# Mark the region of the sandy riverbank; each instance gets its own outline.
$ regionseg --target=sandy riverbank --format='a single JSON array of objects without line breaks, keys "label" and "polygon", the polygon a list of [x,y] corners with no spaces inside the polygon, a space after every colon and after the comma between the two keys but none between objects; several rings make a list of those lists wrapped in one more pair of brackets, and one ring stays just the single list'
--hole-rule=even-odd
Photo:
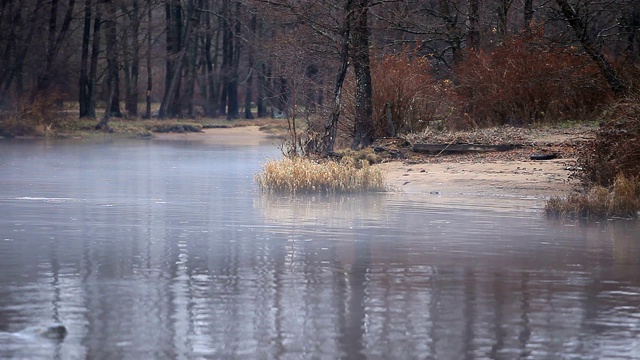
[{"label": "sandy riverbank", "polygon": [[445,161],[437,163],[408,164],[400,161],[389,162],[380,165],[392,190],[410,194],[421,193],[437,194],[443,196],[451,195],[455,196],[466,195],[512,197],[540,199],[546,199],[552,196],[566,195],[571,189],[573,184],[569,179],[570,172],[567,168],[567,159],[561,159],[542,161],[521,160],[515,161],[498,160],[494,161],[484,161],[479,159],[475,161]]},{"label": "sandy riverbank", "polygon": [[[593,128],[585,126],[578,126],[569,128],[522,128],[504,127],[457,133],[428,133],[412,137],[414,142],[454,143],[458,141],[469,143],[494,145],[503,144],[518,144],[519,148],[503,152],[485,152],[457,154],[437,154],[425,155],[402,151],[403,160],[389,162],[379,165],[386,175],[387,182],[394,190],[410,194],[424,193],[455,196],[476,195],[482,197],[502,197],[546,200],[551,197],[567,195],[577,183],[570,178],[571,170],[576,164],[577,149],[583,142],[591,137]],[[557,154],[557,158],[550,160],[531,160],[531,154]]]},{"label": "sandy riverbank", "polygon": [[[545,200],[552,196],[567,195],[574,185],[569,179],[570,172],[569,167],[573,165],[574,152],[572,142],[566,142],[576,135],[573,133],[561,134],[553,132],[545,135],[536,134],[528,147],[503,153],[483,153],[467,155],[441,155],[437,157],[425,156],[412,157],[401,160],[388,161],[379,165],[392,192],[411,195],[436,195],[440,198],[468,196],[493,198],[500,197],[520,199]],[[155,134],[154,138],[160,140],[185,140],[221,144],[248,146],[266,145],[270,144],[277,146],[282,142],[269,134],[261,131],[258,126],[208,129],[201,133],[175,134]],[[551,160],[538,161],[530,160],[530,154],[540,151],[553,151],[559,153],[560,158]]]},{"label": "sandy riverbank", "polygon": [[173,141],[195,141],[213,144],[233,145],[242,146],[255,146],[272,144],[275,146],[281,144],[281,140],[268,133],[261,131],[259,126],[243,126],[239,127],[217,128],[206,129],[198,133],[154,133],[152,137],[156,140]]}]

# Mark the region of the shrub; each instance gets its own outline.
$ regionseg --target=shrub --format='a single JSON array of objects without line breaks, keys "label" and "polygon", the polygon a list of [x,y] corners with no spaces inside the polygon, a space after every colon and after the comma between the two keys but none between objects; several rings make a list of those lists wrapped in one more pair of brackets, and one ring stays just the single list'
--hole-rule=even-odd
[{"label": "shrub", "polygon": [[[372,98],[372,118],[374,129],[374,136],[378,138],[421,131],[430,125],[440,124],[446,121],[456,109],[452,82],[448,80],[437,81],[433,74],[433,69],[425,57],[419,55],[413,50],[406,48],[400,53],[371,58]],[[355,80],[352,73],[348,73],[344,86],[343,97],[343,118],[340,130],[341,134],[352,134],[354,126],[355,92]]]},{"label": "shrub", "polygon": [[593,184],[608,187],[612,185],[618,174],[622,174],[628,178],[632,179],[640,175],[640,98],[628,98],[612,106],[605,113],[606,121],[601,124],[593,139],[587,142],[579,150],[577,161],[579,170],[572,175],[579,179],[586,187]]},{"label": "shrub", "polygon": [[579,119],[592,114],[611,99],[610,91],[597,68],[589,58],[577,52],[576,48],[566,48],[546,44],[534,35],[517,37],[507,40],[492,51],[470,51],[465,54],[465,60],[454,69],[457,83],[456,92],[467,105],[465,111],[475,125],[523,125],[542,122],[555,122],[570,119]]},{"label": "shrub", "polygon": [[61,95],[47,94],[45,95],[38,95],[33,98],[21,98],[14,101],[11,109],[0,117],[0,134],[7,136],[18,136],[39,134],[43,134],[48,132],[58,125]]},{"label": "shrub", "polygon": [[356,162],[351,158],[346,158],[342,161],[331,161],[317,162],[310,159],[299,157],[286,157],[280,160],[269,161],[262,168],[261,173],[256,175],[256,180],[263,191],[279,193],[305,193],[314,192],[321,193],[358,192],[371,190],[376,191],[381,191],[385,188],[382,174],[377,168],[371,167],[366,161]]},{"label": "shrub", "polygon": [[452,84],[449,80],[439,82],[434,78],[432,68],[425,57],[419,56],[413,51],[406,49],[400,53],[386,56],[378,60],[374,60],[371,65],[373,93],[373,120],[377,136],[394,136],[398,133],[407,133],[420,131],[432,123],[446,120],[454,108],[450,103],[453,97]]}]

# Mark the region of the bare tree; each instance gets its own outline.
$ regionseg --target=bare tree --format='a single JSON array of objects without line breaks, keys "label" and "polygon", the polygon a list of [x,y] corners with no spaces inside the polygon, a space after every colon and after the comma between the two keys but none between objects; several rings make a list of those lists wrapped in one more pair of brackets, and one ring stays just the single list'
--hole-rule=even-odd
[{"label": "bare tree", "polygon": [[100,121],[94,128],[106,131],[111,131],[109,124],[110,117],[119,114],[119,104],[117,104],[117,113],[113,112],[113,105],[115,101],[117,101],[118,73],[116,46],[117,37],[116,18],[116,5],[113,0],[105,0],[104,5],[105,3],[107,17],[105,22],[106,28],[106,46],[107,68],[107,80],[108,96],[104,115]]},{"label": "bare tree", "polygon": [[178,104],[180,83],[182,82],[182,73],[185,66],[189,47],[194,38],[194,34],[195,30],[198,26],[201,12],[191,1],[187,11],[186,28],[184,32],[184,36],[182,36],[182,20],[181,22],[182,10],[180,4],[173,4],[174,7],[167,8],[168,12],[168,19],[173,25],[172,31],[174,31],[173,38],[170,39],[179,50],[174,54],[175,61],[168,61],[168,72],[167,76],[168,84],[165,85],[165,91],[159,111],[159,118],[180,114],[180,108]]},{"label": "bare tree", "polygon": [[91,54],[86,97],[86,117],[92,118],[96,118],[96,91],[98,72],[98,66],[100,50],[102,18],[102,12],[101,10],[102,6],[99,2],[95,4],[95,15],[93,27]]},{"label": "bare tree", "polygon": [[58,22],[60,7],[59,0],[51,0],[50,7],[50,13],[48,27],[48,36],[45,57],[44,66],[39,73],[35,92],[40,93],[48,89],[51,83],[54,72],[54,65],[58,54],[69,30],[73,16],[75,0],[68,0],[64,13],[63,23],[58,28]]},{"label": "bare tree", "polygon": [[[244,118],[247,119],[253,119],[252,109],[253,91],[253,82],[255,70],[254,71],[255,59],[255,47],[253,44],[249,44],[248,55],[248,65],[247,63],[248,72],[245,89],[245,95]],[[255,8],[251,11],[250,20],[250,25],[251,35],[255,40],[257,33],[257,13]]]},{"label": "bare tree", "polygon": [[349,9],[349,15],[353,17],[351,39],[353,48],[351,58],[353,62],[356,83],[355,100],[355,120],[354,139],[352,144],[352,148],[359,148],[371,146],[373,140],[372,101],[372,90],[369,49],[369,29],[368,22],[369,0],[357,0],[352,3],[353,8]]},{"label": "bare tree", "polygon": [[125,82],[125,109],[128,115],[134,117],[138,115],[139,91],[138,93],[140,66],[140,50],[141,46],[140,39],[140,32],[141,14],[139,0],[131,0],[131,6],[130,8],[123,4],[123,13],[126,14],[126,25],[124,26],[123,35],[124,38],[122,42],[124,46],[123,57],[123,66]]},{"label": "bare tree", "polygon": [[599,50],[590,37],[586,26],[584,20],[567,0],[555,0],[561,12],[575,33],[576,36],[582,45],[585,51],[600,69],[612,90],[616,93],[624,93],[628,88],[611,64],[606,58],[604,54]]},{"label": "bare tree", "polygon": [[153,87],[152,64],[151,58],[152,56],[152,17],[152,0],[147,0],[146,6],[147,16],[147,32],[146,36],[147,44],[146,65],[147,75],[146,100],[145,118],[150,119],[151,117],[151,94]]}]

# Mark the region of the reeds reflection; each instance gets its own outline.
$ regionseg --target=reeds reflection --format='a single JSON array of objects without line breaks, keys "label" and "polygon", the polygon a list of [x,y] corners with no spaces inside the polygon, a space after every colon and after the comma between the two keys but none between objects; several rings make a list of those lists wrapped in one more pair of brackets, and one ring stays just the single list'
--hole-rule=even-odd
[{"label": "reeds reflection", "polygon": [[263,193],[254,200],[254,206],[261,211],[266,220],[283,224],[289,224],[302,225],[306,224],[320,227],[324,224],[328,226],[348,227],[358,223],[370,221],[384,221],[388,215],[388,208],[385,203],[389,195],[381,193],[348,194],[328,195],[303,195],[287,196]]}]

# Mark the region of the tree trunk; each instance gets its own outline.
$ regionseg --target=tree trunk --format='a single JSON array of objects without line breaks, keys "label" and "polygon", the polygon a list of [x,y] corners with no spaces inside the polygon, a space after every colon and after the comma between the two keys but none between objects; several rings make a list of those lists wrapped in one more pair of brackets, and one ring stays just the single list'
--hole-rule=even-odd
[{"label": "tree trunk", "polygon": [[228,102],[227,119],[231,120],[239,118],[239,101],[238,97],[239,69],[239,65],[241,49],[241,42],[240,38],[241,34],[241,5],[239,1],[235,1],[235,28],[230,38],[230,64],[231,74],[228,86]]},{"label": "tree trunk", "polygon": [[338,125],[342,107],[342,90],[349,63],[349,43],[351,28],[351,17],[350,13],[352,9],[352,3],[356,0],[348,0],[345,9],[345,17],[341,32],[340,65],[334,84],[333,95],[333,103],[332,110],[327,121],[322,139],[321,152],[326,155],[334,151]]},{"label": "tree trunk", "polygon": [[67,6],[62,25],[59,32],[57,28],[58,10],[59,0],[51,0],[51,7],[49,23],[47,47],[44,67],[39,74],[37,84],[36,93],[41,93],[49,88],[51,84],[53,72],[54,63],[63,42],[66,38],[66,36],[73,18],[73,11],[75,4],[75,0],[69,0]]},{"label": "tree trunk", "polygon": [[[11,71],[11,63],[12,55],[15,55],[16,48],[17,34],[23,26],[22,19],[22,7],[18,6],[14,14],[10,12],[13,8],[12,3],[9,7],[9,14],[5,17],[5,10],[6,2],[2,2],[0,10],[0,25],[3,23],[11,23],[10,32],[9,36],[6,40],[6,44],[5,45],[3,39],[0,39],[0,49],[2,49],[2,59],[0,69],[0,88],[2,88]],[[0,106],[7,99],[0,98]],[[4,49],[1,48],[4,45]]]},{"label": "tree trunk", "polygon": [[479,0],[469,0],[469,11],[468,20],[469,24],[468,43],[469,48],[475,51],[479,49],[480,36],[479,25]]},{"label": "tree trunk", "polygon": [[93,28],[93,34],[90,66],[88,79],[87,100],[88,105],[87,110],[87,118],[96,119],[96,97],[97,75],[98,62],[100,50],[101,36],[101,26],[102,22],[101,7],[101,3],[96,3],[95,9],[96,11]]},{"label": "tree trunk", "polygon": [[533,13],[534,15],[533,6],[533,0],[524,0],[524,9],[523,26],[525,31],[530,31],[533,24]]},{"label": "tree trunk", "polygon": [[132,8],[130,16],[131,32],[130,50],[132,57],[129,65],[126,70],[128,73],[128,80],[126,84],[125,109],[128,115],[134,117],[138,116],[138,109],[139,95],[138,91],[139,79],[140,55],[140,49],[138,41],[140,29],[140,22],[139,5],[138,0],[132,0]]},{"label": "tree trunk", "polygon": [[109,124],[110,117],[118,113],[113,113],[113,104],[116,100],[117,83],[118,71],[117,67],[116,42],[116,27],[115,23],[116,19],[116,8],[113,0],[107,0],[105,4],[107,12],[107,19],[105,23],[107,27],[106,32],[106,46],[107,72],[108,98],[106,104],[105,113],[100,122],[96,125],[96,129],[108,130],[110,129]]},{"label": "tree trunk", "polygon": [[560,8],[564,16],[571,26],[586,52],[599,68],[603,74],[610,87],[614,93],[623,93],[627,91],[627,87],[614,68],[607,60],[603,53],[598,49],[589,37],[584,23],[575,10],[566,0],[556,0],[556,2]]},{"label": "tree trunk", "polygon": [[252,111],[253,89],[253,71],[254,73],[253,64],[253,59],[250,59],[249,72],[245,88],[245,96],[244,115],[244,119],[250,120],[254,118]]},{"label": "tree trunk", "polygon": [[221,12],[223,17],[221,21],[222,33],[222,56],[221,79],[222,83],[221,85],[222,89],[219,104],[219,114],[223,115],[227,115],[227,106],[229,94],[229,86],[231,74],[231,68],[233,60],[233,53],[232,32],[230,18],[231,14],[230,5],[230,0],[222,0],[222,8]]},{"label": "tree trunk", "polygon": [[167,53],[166,66],[165,89],[159,113],[159,118],[177,116],[181,113],[181,108],[179,103],[180,97],[180,86],[182,78],[182,71],[185,52],[183,51],[185,48],[181,42],[182,36],[182,6],[180,0],[168,0],[165,8],[166,14],[166,45]]},{"label": "tree trunk", "polygon": [[173,104],[179,96],[179,87],[180,87],[183,69],[186,63],[186,59],[190,43],[194,34],[199,18],[200,12],[198,11],[190,17],[187,20],[184,45],[175,64],[170,82],[165,92],[165,96],[163,98],[159,112],[159,117],[163,118],[168,114],[167,110],[170,104]]},{"label": "tree trunk", "polygon": [[147,74],[146,104],[145,114],[144,118],[151,119],[151,108],[152,76],[151,62],[152,42],[152,0],[147,0],[147,54],[146,58]]},{"label": "tree trunk", "polygon": [[357,0],[352,13],[354,18],[352,33],[352,57],[355,76],[356,87],[355,102],[356,107],[355,112],[355,133],[352,148],[357,149],[367,147],[371,145],[374,139],[373,134],[374,130],[372,118],[372,85],[370,69],[369,42],[368,12],[369,4],[369,0]]},{"label": "tree trunk", "polygon": [[88,72],[89,52],[89,45],[91,41],[92,4],[91,0],[85,0],[85,8],[83,32],[81,52],[80,77],[79,80],[79,117],[84,118],[88,116],[90,106],[88,97],[89,87],[89,76]]},{"label": "tree trunk", "polygon": [[38,77],[37,87],[36,92],[42,92],[48,88],[50,84],[51,71],[53,61],[55,56],[54,51],[56,34],[57,30],[58,10],[59,0],[51,0],[51,4],[48,32],[48,38],[46,50],[45,65],[43,69],[39,69],[43,72]]},{"label": "tree trunk", "polygon": [[[246,82],[245,93],[245,100],[244,119],[253,119],[252,108],[253,89],[254,57],[254,46],[250,45],[249,49],[248,58],[248,73]],[[250,24],[252,34],[255,40],[257,29],[257,16],[255,8],[252,12]]]},{"label": "tree trunk", "polygon": [[258,91],[257,102],[257,118],[263,118],[267,117],[266,94],[266,89],[267,85],[266,76],[267,67],[264,61],[260,65],[260,70],[257,76],[257,80],[258,82],[257,87]]},{"label": "tree trunk", "polygon": [[288,111],[289,103],[289,91],[286,77],[281,75],[278,80],[278,88],[277,107],[280,112],[278,115],[286,117],[290,116]]},{"label": "tree trunk", "polygon": [[[195,89],[197,66],[197,51],[198,43],[197,39],[190,40],[184,40],[190,44],[183,50],[187,52],[187,60],[186,58],[187,65],[184,86],[183,99],[180,103],[186,104],[187,117],[191,118],[195,117],[193,100],[195,95]],[[191,13],[193,14],[194,9],[191,9]]]},{"label": "tree trunk", "polygon": [[[107,132],[111,132],[112,130],[109,124],[111,113],[109,110],[109,105],[107,107],[102,118],[98,124],[96,124],[95,129],[102,130]],[[108,78],[108,84],[109,94],[107,100],[107,104],[112,103],[115,93],[115,89],[114,78]]]},{"label": "tree trunk", "polygon": [[458,19],[457,15],[451,14],[450,4],[450,0],[439,0],[439,9],[445,23],[445,27],[447,31],[447,41],[451,50],[453,64],[457,64],[461,62],[462,58],[461,50],[462,44],[462,37],[457,20]]},{"label": "tree trunk", "polygon": [[496,10],[497,16],[497,31],[499,39],[501,42],[506,38],[508,31],[508,17],[511,4],[512,0],[499,0],[498,5]]},{"label": "tree trunk", "polygon": [[[218,81],[217,81],[215,72],[218,66],[219,40],[220,34],[220,30],[219,26],[214,32],[211,22],[211,16],[210,12],[205,12],[205,25],[206,31],[203,50],[206,70],[206,93],[204,111],[206,117],[215,117],[218,109],[218,103],[220,94]],[[208,6],[208,2],[204,5]]]},{"label": "tree trunk", "polygon": [[[22,77],[24,64],[24,60],[27,56],[28,52],[32,48],[31,43],[33,36],[36,31],[36,26],[29,26],[28,34],[25,39],[20,39],[19,43],[15,43],[14,63],[4,81],[4,90],[6,94],[11,87],[12,83],[16,78],[16,94],[20,96],[23,92]],[[20,26],[23,30],[25,24],[34,24],[39,16],[39,11],[42,6],[43,0],[37,0],[33,10],[29,18],[26,23],[23,23],[20,15],[17,15],[20,20],[15,22],[12,27]]]},{"label": "tree trunk", "polygon": [[109,0],[106,2],[107,10],[107,14],[108,18],[106,22],[107,27],[106,32],[107,71],[109,79],[109,86],[111,86],[109,93],[110,100],[107,104],[107,110],[111,116],[122,117],[122,113],[120,107],[120,87],[118,63],[118,57],[116,45],[117,43],[117,29],[116,22],[117,18],[115,0]]}]

